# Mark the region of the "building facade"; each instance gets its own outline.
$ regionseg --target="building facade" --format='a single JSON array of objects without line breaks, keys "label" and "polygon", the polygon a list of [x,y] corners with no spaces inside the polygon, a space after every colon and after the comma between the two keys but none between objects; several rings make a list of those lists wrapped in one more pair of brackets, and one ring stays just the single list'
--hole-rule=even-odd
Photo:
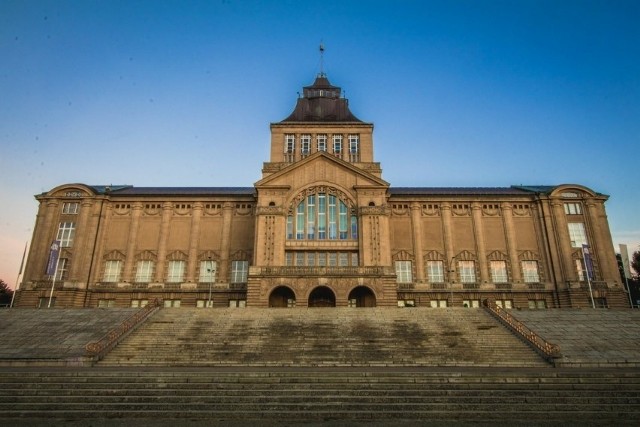
[{"label": "building facade", "polygon": [[[290,117],[271,125],[270,161],[264,163],[261,179],[251,187],[145,188],[121,186],[62,185],[35,197],[40,203],[25,273],[16,297],[16,306],[26,307],[72,307],[142,306],[159,297],[167,307],[265,307],[478,306],[486,299],[507,308],[628,307],[628,299],[621,285],[604,204],[608,197],[581,185],[515,186],[496,188],[397,188],[385,181],[373,154],[373,125],[354,116],[341,92],[321,72],[312,85],[304,88]],[[59,242],[60,250],[52,270],[50,256],[52,242]]]}]

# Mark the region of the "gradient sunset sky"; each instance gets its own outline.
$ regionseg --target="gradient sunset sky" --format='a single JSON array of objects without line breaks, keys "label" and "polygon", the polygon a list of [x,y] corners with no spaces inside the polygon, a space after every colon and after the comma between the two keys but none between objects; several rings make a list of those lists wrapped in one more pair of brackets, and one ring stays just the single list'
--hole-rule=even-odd
[{"label": "gradient sunset sky", "polygon": [[30,240],[38,207],[33,196],[65,183],[149,186],[250,186],[260,178],[261,166],[269,157],[269,124],[284,119],[292,110],[301,87],[312,83],[320,67],[318,45],[325,43],[324,68],[332,84],[342,87],[357,118],[374,124],[374,154],[391,186],[480,187],[577,183],[611,196],[606,205],[614,244],[624,243],[636,251],[640,240],[640,1],[490,0],[402,1],[268,1],[2,0],[0,10],[0,279],[14,286],[25,242]]}]

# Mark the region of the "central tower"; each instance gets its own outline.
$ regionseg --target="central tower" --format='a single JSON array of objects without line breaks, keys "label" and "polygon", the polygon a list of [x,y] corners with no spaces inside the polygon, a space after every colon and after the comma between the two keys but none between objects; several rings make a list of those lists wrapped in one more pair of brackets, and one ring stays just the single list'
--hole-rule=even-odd
[{"label": "central tower", "polygon": [[255,306],[374,305],[396,305],[394,275],[387,245],[380,242],[388,242],[388,215],[386,207],[388,183],[381,179],[380,164],[373,161],[373,124],[361,121],[350,111],[348,101],[342,95],[341,88],[331,84],[324,73],[319,73],[312,85],[304,87],[292,113],[282,121],[271,124],[271,146],[269,162],[264,163],[261,180],[255,184],[257,195],[255,252],[248,285],[247,304]]}]

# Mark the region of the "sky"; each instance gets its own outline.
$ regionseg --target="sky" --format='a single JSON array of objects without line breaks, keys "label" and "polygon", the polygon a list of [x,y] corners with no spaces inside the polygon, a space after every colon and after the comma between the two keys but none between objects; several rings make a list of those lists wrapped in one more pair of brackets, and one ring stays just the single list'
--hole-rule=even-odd
[{"label": "sky", "polygon": [[374,123],[374,157],[382,164],[383,178],[395,187],[480,187],[576,183],[611,196],[606,205],[615,249],[621,243],[636,251],[640,244],[640,1],[550,0],[283,1],[2,0],[0,12],[0,278],[13,287],[17,279],[24,247],[31,240],[38,205],[33,196],[63,184],[158,186],[251,186],[260,179],[262,164],[269,159],[269,124],[288,117],[303,86],[310,85],[320,70],[319,44],[325,44],[323,68],[332,84],[342,87],[353,113],[363,121]]}]

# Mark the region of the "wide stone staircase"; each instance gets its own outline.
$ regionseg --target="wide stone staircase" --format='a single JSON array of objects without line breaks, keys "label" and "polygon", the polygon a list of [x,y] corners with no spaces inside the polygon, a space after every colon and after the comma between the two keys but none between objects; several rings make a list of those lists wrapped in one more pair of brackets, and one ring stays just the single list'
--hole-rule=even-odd
[{"label": "wide stone staircase", "polygon": [[[182,369],[178,368],[44,370],[0,371],[0,422],[14,425],[165,425],[306,425],[323,422],[344,426],[365,422],[369,425],[426,425],[456,425],[461,421],[480,425],[636,425],[640,414],[640,371],[623,370],[476,368],[290,368],[233,368]],[[78,420],[85,420],[84,424],[73,424]]]},{"label": "wide stone staircase", "polygon": [[458,308],[443,309],[415,308],[400,309],[394,308],[358,309],[348,308],[248,309],[162,309],[111,352],[99,364],[103,366],[385,366],[459,366],[530,367],[549,368],[548,363],[483,310]]}]

